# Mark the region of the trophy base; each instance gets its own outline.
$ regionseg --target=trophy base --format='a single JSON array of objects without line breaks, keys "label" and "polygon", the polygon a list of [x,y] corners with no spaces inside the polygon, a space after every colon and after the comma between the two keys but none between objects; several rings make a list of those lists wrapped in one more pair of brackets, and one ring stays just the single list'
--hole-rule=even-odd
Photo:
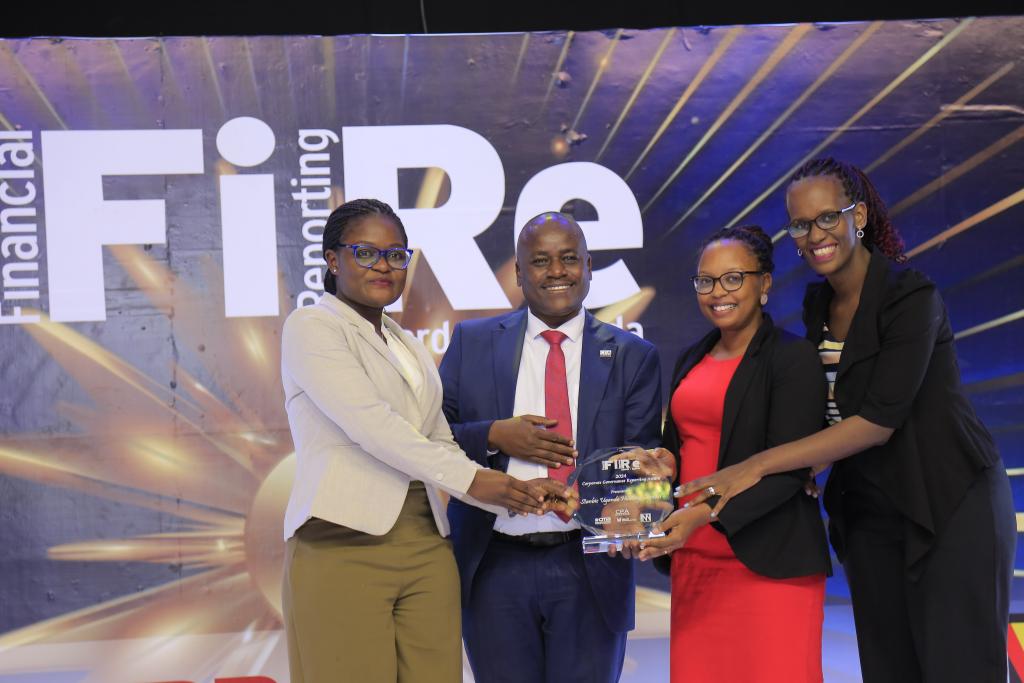
[{"label": "trophy base", "polygon": [[606,553],[611,548],[621,551],[626,541],[642,541],[652,538],[660,538],[666,535],[662,532],[646,532],[646,533],[623,535],[602,535],[582,538],[583,554]]}]

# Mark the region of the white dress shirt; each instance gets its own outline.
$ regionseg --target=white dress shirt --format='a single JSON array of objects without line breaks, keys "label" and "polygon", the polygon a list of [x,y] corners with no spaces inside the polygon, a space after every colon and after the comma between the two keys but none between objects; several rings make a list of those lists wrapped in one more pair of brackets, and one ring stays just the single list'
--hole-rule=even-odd
[{"label": "white dress shirt", "polygon": [[[548,352],[551,346],[540,334],[550,328],[529,311],[516,386],[513,415],[545,415],[545,375]],[[555,329],[567,335],[561,345],[565,360],[569,406],[572,419],[572,434],[575,441],[577,432],[577,414],[585,314],[582,308],[576,316]],[[566,523],[554,513],[550,512],[542,516],[532,515],[510,517],[506,514],[497,516],[494,526],[494,530],[511,535],[540,532],[557,532],[580,528],[575,520]],[[507,474],[522,480],[526,480],[548,476],[548,467],[510,456]]]},{"label": "white dress shirt", "polygon": [[[408,347],[392,333],[390,329],[382,325],[383,336],[388,348],[398,362],[404,377],[411,387],[418,400],[422,400],[424,376],[417,360]],[[419,421],[423,420],[420,416]]]}]

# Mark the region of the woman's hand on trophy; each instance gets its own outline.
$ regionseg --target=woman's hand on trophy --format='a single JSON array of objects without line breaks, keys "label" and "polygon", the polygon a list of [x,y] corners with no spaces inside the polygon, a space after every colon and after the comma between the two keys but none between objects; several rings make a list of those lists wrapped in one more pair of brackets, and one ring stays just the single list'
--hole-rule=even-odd
[{"label": "woman's hand on trophy", "polygon": [[622,548],[619,548],[615,545],[609,545],[607,552],[609,557],[621,557],[625,559],[630,559],[639,557],[640,549],[640,541],[636,539],[621,539]]},{"label": "woman's hand on trophy", "polygon": [[732,498],[757,484],[762,477],[757,464],[752,458],[717,471],[705,477],[696,479],[679,486],[674,494],[676,498],[685,498],[692,495],[694,497],[685,503],[684,507],[693,507],[705,502],[713,506],[711,516],[716,517],[728,502]]},{"label": "woman's hand on trophy", "polygon": [[527,483],[538,487],[544,494],[543,509],[541,513],[552,512],[570,517],[580,506],[578,493],[575,488],[566,485],[554,479],[546,478],[540,478],[527,481]]},{"label": "woman's hand on trophy", "polygon": [[522,481],[497,470],[481,468],[476,473],[467,494],[478,501],[508,509],[510,514],[543,514],[545,498],[548,492],[546,488],[536,483],[539,479],[532,482]]},{"label": "woman's hand on trophy", "polygon": [[652,523],[643,521],[646,517],[655,520],[670,513],[673,508],[671,503],[645,496],[633,498],[622,498],[606,504],[602,510],[601,517],[607,521],[599,526],[604,534],[618,542],[608,545],[607,554],[611,557],[621,556],[626,559],[638,557],[641,547],[640,543],[651,529]]},{"label": "woman's hand on trophy", "polygon": [[637,557],[643,562],[663,555],[667,555],[684,546],[693,532],[711,521],[710,509],[709,505],[698,505],[685,508],[681,508],[675,511],[659,525],[665,536],[648,538],[639,543],[639,553]]}]

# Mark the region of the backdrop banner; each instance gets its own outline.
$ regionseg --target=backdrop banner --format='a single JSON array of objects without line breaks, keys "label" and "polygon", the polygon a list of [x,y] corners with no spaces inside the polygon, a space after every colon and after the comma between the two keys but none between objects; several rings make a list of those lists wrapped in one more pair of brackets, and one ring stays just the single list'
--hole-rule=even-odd
[{"label": "backdrop banner", "polygon": [[[323,292],[321,238],[326,215],[347,198],[376,197],[398,208],[416,252],[406,292],[392,314],[440,360],[457,322],[522,306],[512,267],[517,227],[542,210],[567,210],[581,220],[593,257],[595,275],[586,305],[602,319],[655,342],[667,376],[679,352],[708,331],[689,281],[701,238],[723,225],[759,224],[777,239],[777,269],[768,309],[779,324],[801,334],[800,303],[811,274],[785,232],[784,188],[791,173],[806,159],[829,154],[865,168],[887,201],[915,266],[937,281],[951,313],[966,390],[999,444],[1011,475],[1024,465],[1024,229],[1024,17],[1007,18],[484,35],[94,39],[42,38],[0,42],[0,683],[288,681],[281,611],[282,517],[295,464],[279,376],[280,328],[290,310],[315,302]],[[666,583],[644,567],[640,638],[667,635]],[[829,583],[830,605],[849,605],[842,577]],[[1010,659],[1024,659],[1015,636]]]}]

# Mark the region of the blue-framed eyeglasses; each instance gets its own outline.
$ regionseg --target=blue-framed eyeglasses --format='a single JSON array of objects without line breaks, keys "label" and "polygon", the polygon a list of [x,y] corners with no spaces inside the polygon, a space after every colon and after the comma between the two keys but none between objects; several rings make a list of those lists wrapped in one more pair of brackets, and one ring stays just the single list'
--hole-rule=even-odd
[{"label": "blue-framed eyeglasses", "polygon": [[383,257],[389,266],[394,269],[403,270],[407,269],[412,259],[413,250],[406,248],[396,248],[380,249],[374,246],[365,244],[349,244],[339,243],[336,248],[346,247],[351,249],[355,263],[359,266],[365,268],[372,268]]}]

